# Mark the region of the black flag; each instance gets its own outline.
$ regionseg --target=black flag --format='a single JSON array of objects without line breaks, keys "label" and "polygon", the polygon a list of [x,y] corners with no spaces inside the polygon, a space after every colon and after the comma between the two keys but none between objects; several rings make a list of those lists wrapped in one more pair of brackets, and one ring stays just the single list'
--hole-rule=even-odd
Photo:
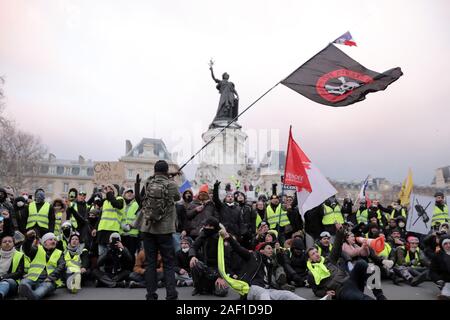
[{"label": "black flag", "polygon": [[325,48],[301,66],[285,79],[281,83],[295,91],[318,103],[335,107],[346,106],[364,100],[368,93],[386,89],[388,85],[397,80],[403,73],[399,67],[391,69],[381,74],[370,70],[366,68],[351,58],[332,44]]}]

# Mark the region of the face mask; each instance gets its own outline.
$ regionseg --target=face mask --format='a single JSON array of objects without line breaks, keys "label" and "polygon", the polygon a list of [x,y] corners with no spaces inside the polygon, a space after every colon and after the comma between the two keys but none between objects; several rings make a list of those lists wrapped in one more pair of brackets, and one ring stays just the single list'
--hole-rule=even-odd
[{"label": "face mask", "polygon": [[182,248],[182,252],[185,253],[187,253],[189,250],[189,248]]},{"label": "face mask", "polygon": [[41,191],[38,191],[36,194],[36,202],[39,203],[43,203],[45,200],[45,193]]},{"label": "face mask", "polygon": [[71,230],[69,229],[64,229],[63,232],[64,236],[67,238],[70,236]]},{"label": "face mask", "polygon": [[24,202],[20,201],[17,202],[17,207],[23,207],[24,206]]},{"label": "face mask", "polygon": [[410,250],[409,251],[413,253],[416,252],[416,248],[414,247],[410,247]]},{"label": "face mask", "polygon": [[401,228],[405,227],[405,223],[403,222],[401,222],[397,225]]}]

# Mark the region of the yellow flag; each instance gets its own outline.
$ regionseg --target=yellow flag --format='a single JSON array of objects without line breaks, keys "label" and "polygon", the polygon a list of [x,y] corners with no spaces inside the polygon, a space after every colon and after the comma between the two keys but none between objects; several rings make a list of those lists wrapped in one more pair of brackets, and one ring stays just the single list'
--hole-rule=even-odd
[{"label": "yellow flag", "polygon": [[400,192],[398,196],[401,202],[400,204],[405,206],[409,204],[409,200],[413,187],[412,169],[409,169],[407,178],[404,181],[401,188]]}]

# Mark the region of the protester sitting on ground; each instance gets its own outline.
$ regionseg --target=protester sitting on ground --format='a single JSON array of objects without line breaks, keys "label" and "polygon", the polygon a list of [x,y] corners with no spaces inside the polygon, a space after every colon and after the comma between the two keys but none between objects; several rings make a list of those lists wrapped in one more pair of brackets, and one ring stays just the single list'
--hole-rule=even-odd
[{"label": "protester sitting on ground", "polygon": [[23,245],[23,250],[26,256],[30,258],[30,265],[27,273],[19,286],[19,294],[23,297],[29,300],[38,300],[53,293],[57,287],[62,287],[62,279],[65,269],[65,260],[62,251],[56,248],[56,236],[52,233],[47,233],[42,236],[40,245],[37,241],[35,230],[29,230],[26,235],[26,240]]},{"label": "protester sitting on ground", "polygon": [[425,281],[429,278],[429,271],[430,261],[420,249],[419,246],[419,239],[413,236],[409,236],[405,245],[397,248],[395,252],[396,257],[395,260],[396,264],[393,270],[412,286],[416,286]]},{"label": "protester sitting on ground", "polygon": [[292,241],[290,248],[285,253],[284,265],[283,266],[288,278],[288,283],[296,287],[300,287],[309,286],[307,279],[308,275],[307,262],[306,252],[304,242],[300,237],[295,237]]},{"label": "protester sitting on ground", "polygon": [[399,229],[401,236],[402,239],[405,239],[407,234],[406,227],[406,222],[407,222],[406,218],[402,216],[398,216],[396,219],[397,223],[397,228]]},{"label": "protester sitting on ground", "polygon": [[388,239],[391,234],[393,230],[397,230],[399,231],[397,224],[397,220],[393,218],[390,218],[388,224],[384,229],[384,233]]},{"label": "protester sitting on ground", "polygon": [[65,221],[61,226],[61,231],[59,236],[57,236],[57,248],[62,251],[65,252],[68,244],[69,242],[70,237],[74,230],[72,227],[72,223],[69,221]]},{"label": "protester sitting on ground", "polygon": [[64,201],[58,198],[53,201],[52,205],[55,215],[55,220],[54,233],[57,238],[60,236],[63,216],[65,217],[65,208]]},{"label": "protester sitting on ground", "polygon": [[84,244],[80,243],[80,234],[76,231],[70,235],[68,244],[66,250],[64,254],[64,258],[66,263],[66,286],[68,290],[72,293],[77,293],[81,288],[81,283],[85,281],[87,277],[88,273],[89,261],[88,251],[85,247]]},{"label": "protester sitting on ground", "polygon": [[293,240],[295,239],[299,239],[304,242],[304,233],[301,229],[300,231],[294,232],[291,237],[291,238],[286,240],[284,244],[284,248],[288,248],[287,249],[291,248]]},{"label": "protester sitting on ground", "polygon": [[[334,245],[327,259],[322,257],[316,248],[309,248],[307,251],[308,260],[307,265],[309,272],[308,281],[312,288],[315,295],[319,297],[330,295],[339,300],[372,300],[372,298],[364,294],[364,289],[367,280],[370,275],[367,271],[368,265],[366,261],[362,260],[357,262],[350,274],[338,267],[338,260],[341,255],[344,232],[342,225],[336,224],[337,231]],[[372,291],[378,301],[387,299],[380,288],[374,288]]]},{"label": "protester sitting on ground", "polygon": [[145,250],[142,248],[138,253],[133,270],[134,271],[130,273],[129,278],[130,281],[129,286],[131,288],[146,288],[146,285],[145,274],[148,264],[147,260],[145,256]]},{"label": "protester sitting on ground", "polygon": [[303,298],[290,291],[284,290],[278,290],[273,288],[273,282],[269,279],[273,279],[273,269],[272,258],[274,253],[271,243],[260,243],[255,251],[250,251],[244,248],[223,229],[221,231],[223,238],[228,240],[233,251],[239,254],[245,262],[243,268],[241,281],[247,282],[250,288],[245,298],[248,300],[304,300]]},{"label": "protester sitting on ground", "polygon": [[14,237],[7,235],[0,238],[1,242],[0,257],[0,300],[2,300],[10,297],[14,297],[17,293],[19,280],[23,278],[24,272],[24,254],[15,248]]},{"label": "protester sitting on ground", "polygon": [[191,295],[204,294],[213,294],[220,297],[225,297],[228,293],[228,286],[224,279],[220,275],[218,271],[217,254],[219,232],[219,221],[213,217],[208,217],[205,222],[202,230],[189,252],[190,262],[190,266],[192,274],[194,289]]},{"label": "protester sitting on ground", "polygon": [[399,247],[400,247],[404,246],[405,242],[405,241],[402,237],[401,239],[401,234],[400,230],[396,228],[392,230],[391,235],[387,237],[387,241],[391,247],[391,248],[395,250]]},{"label": "protester sitting on ground", "polygon": [[120,235],[117,233],[112,233],[110,236],[109,243],[105,253],[98,258],[97,267],[92,273],[96,279],[96,287],[106,286],[110,288],[119,287],[123,288],[127,286],[127,280],[132,268],[132,258],[127,248],[123,246]]},{"label": "protester sitting on ground", "polygon": [[253,239],[251,244],[251,248],[255,248],[258,244],[265,241],[266,234],[269,230],[269,227],[266,221],[261,221],[256,232],[256,234]]},{"label": "protester sitting on ground", "polygon": [[331,241],[331,235],[328,231],[324,231],[320,234],[320,238],[316,242],[315,247],[318,251],[320,255],[324,257],[328,257],[333,247],[333,246],[330,241]]},{"label": "protester sitting on ground", "polygon": [[177,282],[177,286],[181,287],[182,286],[192,286],[193,284],[189,262],[190,261],[189,256],[189,251],[193,241],[189,238],[182,238],[180,243],[181,249],[176,252],[175,259],[175,273],[176,271],[175,277]]},{"label": "protester sitting on ground", "polygon": [[437,283],[441,290],[440,294],[437,298],[444,300],[450,300],[450,236],[445,236],[440,239],[439,248],[439,252],[432,257],[430,268],[430,276],[431,280]]},{"label": "protester sitting on ground", "polygon": [[351,233],[346,233],[342,247],[342,251],[348,256],[349,256],[352,261],[358,261],[361,257],[367,259],[370,253],[369,247],[367,241],[360,245],[357,243],[354,234],[350,232]]}]

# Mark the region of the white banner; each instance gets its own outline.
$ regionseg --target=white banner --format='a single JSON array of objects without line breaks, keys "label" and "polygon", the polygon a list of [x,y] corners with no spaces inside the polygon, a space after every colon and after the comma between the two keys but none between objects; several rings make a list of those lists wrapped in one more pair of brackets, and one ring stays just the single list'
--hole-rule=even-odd
[{"label": "white banner", "polygon": [[427,235],[431,229],[431,222],[433,214],[435,200],[434,197],[411,194],[410,199],[410,207],[406,227],[406,231]]}]

